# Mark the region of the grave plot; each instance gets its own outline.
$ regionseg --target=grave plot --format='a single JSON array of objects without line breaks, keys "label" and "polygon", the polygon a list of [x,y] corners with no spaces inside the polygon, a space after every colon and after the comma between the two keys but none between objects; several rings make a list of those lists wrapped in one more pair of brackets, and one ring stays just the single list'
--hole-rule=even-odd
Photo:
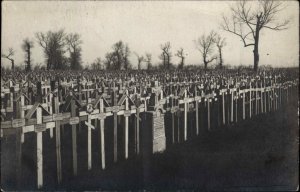
[{"label": "grave plot", "polygon": [[270,114],[283,108],[296,97],[298,86],[297,80],[281,80],[275,76],[268,77],[261,75],[254,74],[248,77],[241,76],[233,78],[230,74],[218,79],[213,75],[200,78],[187,73],[183,76],[179,76],[175,73],[171,74],[172,78],[166,78],[164,73],[137,74],[135,77],[141,81],[122,80],[108,76],[101,76],[85,74],[84,76],[61,74],[55,71],[55,78],[51,76],[26,78],[22,76],[1,81],[1,139],[2,151],[5,156],[3,164],[5,171],[1,177],[1,181],[13,183],[17,190],[30,185],[39,190],[48,185],[58,185],[76,176],[81,176],[88,172],[95,170],[109,170],[120,162],[128,161],[128,159],[138,157],[145,161],[155,153],[163,153],[174,144],[181,144],[196,138],[205,132],[213,133],[230,126],[236,125],[245,120],[250,120],[257,116]]}]

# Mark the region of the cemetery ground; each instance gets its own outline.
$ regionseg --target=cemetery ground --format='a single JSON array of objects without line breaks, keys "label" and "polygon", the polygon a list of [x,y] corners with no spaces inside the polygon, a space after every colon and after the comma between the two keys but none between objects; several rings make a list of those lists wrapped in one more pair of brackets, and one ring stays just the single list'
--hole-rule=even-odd
[{"label": "cemetery ground", "polygon": [[[167,150],[163,153],[145,157],[141,155],[137,157],[129,153],[129,160],[119,159],[117,163],[113,163],[112,154],[112,148],[107,148],[107,166],[105,170],[101,170],[99,148],[93,147],[93,170],[87,171],[86,141],[81,140],[86,136],[78,137],[78,177],[72,177],[71,140],[63,140],[62,153],[63,157],[63,182],[59,187],[56,183],[55,154],[53,147],[44,149],[44,166],[45,176],[43,190],[115,190],[144,189],[148,190],[161,189],[196,189],[218,191],[223,190],[234,191],[232,190],[270,191],[275,190],[279,191],[296,190],[298,185],[299,139],[298,117],[297,112],[298,103],[296,99],[287,106],[275,112],[259,115],[230,126],[218,128],[209,132],[202,129],[198,137],[171,146],[167,135]],[[30,135],[25,138],[28,142],[24,144],[22,162],[24,168],[22,172],[22,187],[27,190],[34,190],[36,186],[35,179],[35,161],[30,157],[34,157],[34,150],[28,146],[34,146],[34,135]],[[3,150],[2,145],[2,154],[8,157],[2,159],[2,164],[6,163],[13,158],[13,153],[9,153],[12,149]],[[15,184],[6,180],[5,186],[2,180],[2,189],[7,190],[13,189]],[[99,146],[99,142],[96,138],[97,131],[95,131],[92,138],[94,143],[92,146]],[[45,139],[43,145],[56,145],[53,140]],[[81,134],[87,135],[87,130],[82,127]],[[2,174],[10,170],[3,166]],[[70,134],[66,128],[64,134]],[[9,144],[9,138],[6,143]]]}]

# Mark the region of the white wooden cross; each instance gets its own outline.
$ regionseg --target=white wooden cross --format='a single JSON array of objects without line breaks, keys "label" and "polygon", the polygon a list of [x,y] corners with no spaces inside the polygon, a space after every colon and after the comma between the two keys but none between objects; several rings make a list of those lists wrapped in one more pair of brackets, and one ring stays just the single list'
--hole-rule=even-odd
[{"label": "white wooden cross", "polygon": [[260,95],[261,107],[261,113],[264,113],[264,91],[263,82],[261,81],[260,91]]},{"label": "white wooden cross", "polygon": [[246,116],[245,109],[246,105],[245,107],[246,102],[245,104],[245,98],[246,100],[245,94],[247,91],[247,89],[242,89],[244,90],[239,90],[239,94],[241,95],[242,101],[242,106],[243,110],[242,108],[243,112],[243,120],[245,120]]},{"label": "white wooden cross", "polygon": [[[175,140],[175,113],[179,111],[179,106],[175,103],[179,104],[178,98],[179,98],[177,95],[177,87],[174,92],[174,94],[171,94],[172,105],[171,109],[172,119],[172,141],[174,144]],[[177,139],[178,143],[180,141],[179,134],[179,128],[177,128]],[[178,117],[178,122],[179,122],[179,118]],[[177,99],[177,103],[176,101]],[[179,123],[178,124],[179,127]]]},{"label": "white wooden cross", "polygon": [[[36,136],[37,138],[37,186],[39,190],[43,185],[43,148],[42,135],[42,131],[38,131]],[[37,129],[38,125],[42,125],[42,108],[40,107],[38,107],[36,111],[37,121],[37,126],[34,127]]]},{"label": "white wooden cross", "polygon": [[[22,166],[21,168],[22,156],[22,144],[24,142],[24,138],[23,127],[25,126],[24,111],[22,108],[22,107],[24,104],[24,96],[22,95],[15,100],[19,100],[17,102],[17,114],[15,114],[17,118],[21,118],[19,119],[13,119],[12,122],[12,127],[16,129],[16,170],[17,178],[16,176],[17,182],[17,187],[19,187],[19,182],[21,178],[20,179],[21,172]],[[22,141],[23,138],[23,142]],[[2,129],[1,130],[2,132]]]},{"label": "white wooden cross", "polygon": [[187,92],[187,89],[185,89],[184,94],[184,101],[183,99],[184,105],[184,141],[188,140],[187,139],[187,128],[188,114],[187,115],[188,108],[188,104],[189,100]]},{"label": "white wooden cross", "polygon": [[[42,105],[45,105],[48,110],[50,114],[53,114],[52,103],[53,94],[50,90],[50,86],[46,86],[41,88],[45,91],[45,97],[44,95],[43,99],[45,103]],[[50,134],[50,138],[53,138],[53,128],[50,128],[49,130]]]},{"label": "white wooden cross", "polygon": [[[25,108],[24,110],[25,102],[24,95],[20,95],[19,100],[20,98],[19,104],[20,105],[16,107],[19,107],[20,113],[20,119],[24,119],[25,117]],[[21,131],[21,139],[20,137],[21,143],[24,143],[24,138],[25,140],[23,131],[25,124],[25,120],[23,124],[22,122]]]},{"label": "white wooden cross", "polygon": [[[133,106],[129,107],[129,103],[134,104],[132,100],[130,98],[128,94],[128,89],[124,90],[124,94],[120,100],[119,99],[118,106],[123,106],[124,102],[125,104],[125,109],[118,112],[118,115],[124,115],[125,119],[125,159],[129,158],[128,157],[128,153],[129,145],[128,147],[129,139],[129,117],[133,114],[139,113],[139,112],[144,110],[144,108],[140,107],[137,110],[135,105],[131,105]],[[138,122],[139,121],[139,117],[137,117]],[[129,102],[130,100],[131,102]]]},{"label": "white wooden cross", "polygon": [[91,120],[91,112],[93,112],[93,109],[90,108],[94,108],[93,107],[91,103],[91,98],[88,98],[87,111],[88,115],[87,116],[87,121],[85,121],[85,125],[87,125],[88,129],[87,139],[88,145],[87,144],[88,148],[88,169],[89,171],[92,167],[92,160],[91,143],[91,139],[92,141],[91,134],[91,129],[95,129],[94,125],[92,125]]},{"label": "white wooden cross", "polygon": [[[136,102],[135,104],[136,110],[135,118],[136,120],[136,124],[135,141],[135,150],[138,155],[140,152],[140,137],[139,139],[140,135],[139,133],[140,131],[140,120],[141,122],[140,114],[141,110],[145,110],[144,105],[142,104],[138,105],[140,104]],[[137,99],[137,94],[135,94],[135,99]]]},{"label": "white wooden cross", "polygon": [[114,162],[117,162],[117,147],[118,149],[117,144],[117,122],[118,124],[117,120],[118,118],[117,114],[120,110],[120,106],[117,105],[117,98],[116,93],[117,95],[116,90],[118,88],[114,87],[113,88],[113,95],[114,107],[113,105],[112,110],[114,118]]},{"label": "white wooden cross", "polygon": [[183,99],[179,100],[179,104],[184,104],[184,141],[188,140],[187,139],[187,129],[188,113],[187,115],[188,111],[188,107],[189,103],[194,101],[194,98],[189,98],[187,93],[187,89],[185,88],[184,87]]},{"label": "white wooden cross", "polygon": [[250,82],[249,97],[249,116],[251,120],[252,114],[252,84],[250,80]]},{"label": "white wooden cross", "polygon": [[105,169],[105,140],[104,133],[105,135],[104,128],[105,125],[104,124],[106,116],[106,113],[104,113],[104,103],[102,97],[100,100],[100,112],[98,116],[98,118],[100,121],[100,135],[101,139],[100,137],[101,143],[101,161],[102,169]]},{"label": "white wooden cross", "polygon": [[210,94],[205,95],[205,101],[207,101],[207,110],[208,116],[207,114],[208,122],[208,128],[209,132],[211,130],[210,119],[210,112],[211,114],[210,109],[210,104],[212,101],[212,100],[216,95],[214,91]]},{"label": "white wooden cross", "polygon": [[[129,105],[128,98],[127,96],[125,99],[125,109],[124,113],[125,121],[125,159],[129,158],[128,157],[128,118],[130,117],[131,113],[129,109]],[[125,94],[129,94],[128,93],[127,89]]]},{"label": "white wooden cross", "polygon": [[225,115],[225,98],[224,98],[226,94],[227,96],[227,89],[221,89],[219,94],[222,95],[222,115],[223,125],[227,124],[226,123],[226,121],[225,118],[226,120]]},{"label": "white wooden cross", "polygon": [[141,97],[141,101],[145,102],[144,103],[145,112],[146,111],[148,111],[147,104],[147,103],[150,98],[150,96],[146,96],[148,97]]},{"label": "white wooden cross", "polygon": [[[96,126],[92,125],[91,120],[100,120],[100,138],[101,142],[100,146],[101,150],[101,163],[102,169],[105,169],[105,145],[104,132],[104,128],[105,118],[112,115],[112,113],[107,111],[108,112],[104,112],[104,98],[102,94],[100,97],[96,98],[97,99],[93,102],[95,103],[91,103],[93,110],[90,110],[90,112],[86,111],[83,111],[79,112],[79,116],[86,116],[88,117],[86,122],[85,123],[88,127],[88,129],[94,129],[95,127]],[[88,159],[91,159],[91,147],[88,147]],[[89,163],[90,165],[91,168],[91,163]],[[90,137],[89,135],[88,138]]]},{"label": "white wooden cross", "polygon": [[198,96],[198,92],[197,91],[198,87],[195,87],[195,95],[194,99],[195,103],[196,115],[196,135],[199,135],[199,102],[201,102],[201,96]]},{"label": "white wooden cross", "polygon": [[231,122],[235,121],[234,120],[233,118],[234,116],[234,111],[233,107],[234,97],[234,93],[236,92],[236,88],[232,88],[231,90],[230,88],[231,100]]},{"label": "white wooden cross", "polygon": [[174,113],[178,110],[178,106],[175,106],[175,98],[173,94],[172,94],[170,98],[171,98],[171,107],[170,111],[172,115],[172,143],[176,142],[175,141],[174,132],[175,134],[175,124],[174,119],[175,121]]},{"label": "white wooden cross", "polygon": [[[61,155],[61,145],[60,128],[60,121],[59,120],[55,121],[55,123],[56,128],[55,128],[56,146],[56,150],[57,168],[57,175],[58,183],[60,184],[62,180],[62,172]],[[55,109],[55,114],[59,114],[59,100],[58,96],[56,97],[54,97],[54,107],[55,105],[54,111]]]},{"label": "white wooden cross", "polygon": [[77,174],[77,129],[76,127],[78,123],[79,125],[80,120],[78,116],[76,114],[76,106],[75,102],[79,105],[81,105],[80,101],[77,101],[75,97],[74,99],[72,92],[70,92],[70,94],[67,98],[67,103],[65,103],[65,109],[67,109],[70,104],[71,106],[71,112],[70,114],[71,116],[68,123],[72,126],[72,149],[73,167],[73,173],[75,177]]}]

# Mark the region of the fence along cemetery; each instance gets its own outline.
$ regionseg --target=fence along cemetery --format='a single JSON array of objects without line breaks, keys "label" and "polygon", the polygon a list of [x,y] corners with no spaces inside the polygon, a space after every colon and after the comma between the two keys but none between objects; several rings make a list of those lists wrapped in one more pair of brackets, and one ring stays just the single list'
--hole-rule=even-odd
[{"label": "fence along cemetery", "polygon": [[[152,62],[153,57],[149,52],[143,56],[133,51],[138,63],[130,61],[131,52],[127,43],[119,41],[113,45],[112,50],[105,55],[105,59],[97,58],[89,67],[80,59],[83,52],[83,37],[76,33],[68,33],[64,30],[35,33],[35,38],[23,40],[22,48],[25,54],[25,67],[14,64],[17,59],[16,49],[10,48],[6,51],[2,51],[1,69],[1,186],[3,190],[31,190],[76,189],[77,184],[85,189],[96,190],[103,188],[118,189],[118,183],[123,183],[121,176],[128,165],[132,171],[128,177],[134,176],[134,172],[141,172],[138,166],[134,167],[129,163],[137,161],[144,166],[143,183],[129,184],[126,189],[147,189],[160,178],[149,179],[152,172],[179,161],[178,156],[185,154],[186,149],[192,151],[202,150],[203,146],[196,145],[203,139],[218,143],[213,136],[222,133],[232,136],[242,125],[250,129],[255,129],[258,119],[262,119],[262,134],[276,124],[264,123],[273,118],[283,119],[285,114],[294,114],[298,99],[299,79],[298,68],[281,67],[277,68],[259,66],[259,56],[258,49],[260,29],[280,31],[288,28],[289,20],[276,25],[271,25],[274,18],[280,10],[282,2],[264,1],[253,3],[264,11],[257,15],[246,0],[233,3],[232,13],[238,19],[231,21],[223,16],[222,31],[241,39],[245,47],[253,46],[254,67],[235,67],[223,65],[222,52],[231,43],[214,31],[195,40],[195,53],[200,51],[204,64],[190,65],[185,60],[189,57],[181,47],[172,58],[171,42],[161,44],[158,65]],[[34,47],[43,49],[46,61],[44,67],[34,66],[32,62]],[[166,184],[153,189],[169,189],[174,187],[203,189],[195,178],[190,184]],[[253,38],[250,42],[248,37],[238,29],[235,22],[244,22]],[[202,171],[195,169],[205,161],[195,155],[195,162],[187,162],[197,173]],[[103,178],[115,173],[116,186],[103,183]],[[170,61],[175,55],[179,60],[178,66]],[[168,176],[176,178],[176,173],[166,170]],[[85,186],[73,181],[88,180]],[[235,147],[231,153],[243,156]],[[89,187],[89,178],[93,178],[93,187]],[[11,65],[9,69],[3,66],[4,61]],[[215,153],[209,149],[201,154]],[[208,156],[206,161],[219,162],[217,159],[210,160]],[[295,129],[278,124],[284,129]],[[224,184],[217,189],[232,186]],[[150,166],[149,162],[160,162]],[[235,142],[226,139],[221,142]],[[248,131],[243,137],[250,136]],[[212,55],[215,50],[218,56]],[[285,189],[293,188],[293,184]],[[261,155],[259,151],[254,154]]]}]

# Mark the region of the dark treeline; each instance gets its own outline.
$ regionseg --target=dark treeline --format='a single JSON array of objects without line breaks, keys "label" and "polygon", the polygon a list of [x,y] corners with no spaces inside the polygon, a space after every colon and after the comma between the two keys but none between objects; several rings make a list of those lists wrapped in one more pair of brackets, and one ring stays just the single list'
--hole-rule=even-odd
[{"label": "dark treeline", "polygon": [[[57,31],[39,32],[35,33],[35,39],[31,39],[27,38],[23,40],[21,47],[25,54],[25,58],[24,62],[26,71],[30,71],[35,68],[36,69],[44,68],[38,64],[33,69],[32,49],[35,46],[34,41],[42,48],[44,54],[45,62],[45,68],[48,70],[54,70],[67,69],[78,70],[82,69],[81,51],[82,51],[81,47],[82,41],[80,35],[76,33],[67,33],[62,29]],[[2,57],[10,60],[12,65],[11,69],[15,71],[14,59],[13,59],[15,52],[13,48],[9,48],[8,54],[2,53]]]},{"label": "dark treeline", "polygon": [[49,71],[49,69],[70,69],[77,70],[82,68],[81,55],[81,46],[82,42],[80,38],[80,35],[76,33],[72,34],[72,33],[68,34],[63,31],[65,30],[60,30],[58,31],[49,31],[46,33],[40,32],[36,33],[36,36],[38,43],[42,48],[45,56],[46,67]]},{"label": "dark treeline", "polygon": [[[244,47],[253,46],[253,69],[257,72],[259,65],[259,40],[260,32],[264,29],[279,31],[288,28],[289,20],[282,20],[277,17],[279,12],[284,8],[282,2],[277,1],[265,0],[258,2],[258,7],[254,9],[248,1],[244,0],[237,2],[235,6],[231,7],[231,15],[223,15],[223,21],[221,24],[221,29],[234,35],[241,39]],[[82,43],[81,36],[76,33],[67,33],[62,29],[57,31],[39,32],[35,33],[35,40],[28,39],[24,39],[22,46],[25,56],[24,62],[26,71],[32,71],[32,50],[35,41],[43,50],[45,59],[45,68],[48,70],[79,70],[83,69],[81,54],[81,47]],[[217,68],[223,68],[224,59],[223,58],[223,47],[227,45],[226,39],[212,29],[209,34],[203,34],[198,38],[194,42],[196,50],[200,52],[199,56],[205,70],[208,68],[211,63],[215,60],[217,64]],[[105,58],[97,57],[90,66],[86,65],[85,67],[94,70],[106,69],[107,70],[129,70],[133,68],[129,58],[132,54],[128,44],[120,40],[112,45],[111,51],[105,54]],[[187,55],[183,48],[176,51],[174,55],[179,58],[179,63],[172,63],[172,47],[170,42],[166,42],[160,45],[161,53],[158,57],[160,59],[160,63],[154,67],[152,64],[152,56],[149,52],[144,55],[134,52],[137,59],[137,69],[141,71],[143,62],[146,64],[146,69],[160,69],[174,70],[175,68],[184,69]],[[2,53],[2,57],[11,61],[11,69],[15,71],[14,49],[9,48],[7,53]],[[35,67],[40,69],[40,66]]]}]

